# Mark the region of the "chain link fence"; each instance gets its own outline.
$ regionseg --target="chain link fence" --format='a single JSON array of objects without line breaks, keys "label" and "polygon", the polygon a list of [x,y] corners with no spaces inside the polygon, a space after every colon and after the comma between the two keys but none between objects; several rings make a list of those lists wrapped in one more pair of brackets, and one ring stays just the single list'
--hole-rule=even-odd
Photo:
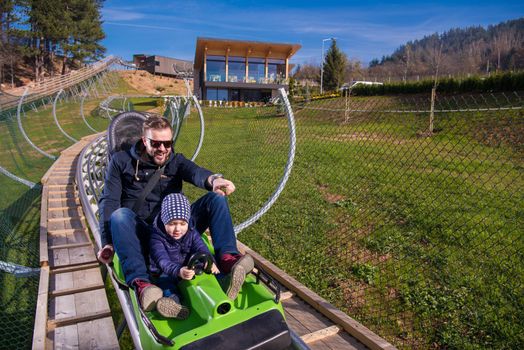
[{"label": "chain link fence", "polygon": [[[336,306],[400,348],[524,348],[524,280],[523,193],[524,93],[516,92],[500,94],[473,94],[437,97],[432,112],[430,96],[345,97],[294,104],[297,139],[294,166],[289,182],[274,206],[257,222],[240,233],[239,239],[260,253]],[[0,175],[2,199],[0,203],[0,262],[0,278],[3,284],[0,300],[0,328],[3,334],[0,348],[30,348],[39,276],[30,268],[38,268],[38,241],[40,202],[40,188],[36,185],[53,161],[29,145],[19,127],[16,115],[12,110],[2,110],[0,117],[0,168],[7,171]],[[204,104],[205,138],[196,162],[214,171],[221,172],[236,184],[238,190],[229,198],[235,224],[243,222],[261,208],[274,192],[284,172],[290,146],[288,124],[282,106],[231,107],[234,104]],[[53,157],[73,142],[56,127],[55,119],[66,133],[75,139],[105,129],[113,113],[103,109],[103,103],[113,91],[125,94],[118,80],[112,78],[62,93],[57,102],[55,118],[52,107],[53,99],[45,98],[21,106],[21,122],[30,141]],[[195,109],[182,124],[175,150],[191,157],[200,142],[201,124]],[[110,107],[120,106],[162,109],[161,103],[141,100],[128,103],[121,99],[108,102]],[[203,193],[186,185],[186,193],[193,201]]]},{"label": "chain link fence", "polygon": [[93,133],[93,128],[102,131],[107,127],[109,118],[98,115],[98,106],[108,93],[115,89],[120,82],[114,73],[98,73],[91,78],[49,95],[43,94],[43,87],[31,90],[19,96],[10,96],[10,101],[2,100],[0,114],[0,252],[0,328],[2,332],[0,349],[26,349],[31,348],[39,281],[39,246],[41,191],[40,180],[62,150],[73,144],[73,140]]},{"label": "chain link fence", "polygon": [[[239,234],[239,239],[282,268],[339,308],[400,348],[485,348],[512,349],[524,347],[524,230],[523,149],[524,141],[524,93],[514,93],[437,96],[432,112],[430,96],[341,97],[294,105],[297,133],[296,159],[290,182],[272,209],[256,223]],[[213,170],[222,172],[236,184],[237,190],[229,200],[235,223],[242,221],[258,209],[271,194],[283,172],[288,148],[287,124],[280,107],[205,108],[206,138],[197,162]],[[177,150],[189,153],[198,128],[196,118],[189,117],[182,131]],[[192,199],[200,195],[185,187]]]}]

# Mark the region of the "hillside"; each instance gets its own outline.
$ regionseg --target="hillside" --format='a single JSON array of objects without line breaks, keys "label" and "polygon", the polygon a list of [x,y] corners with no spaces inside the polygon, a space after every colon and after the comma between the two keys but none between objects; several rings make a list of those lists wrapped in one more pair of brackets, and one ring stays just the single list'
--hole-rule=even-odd
[{"label": "hillside", "polygon": [[[159,95],[187,95],[187,89],[183,80],[169,77],[164,77],[151,74],[146,71],[120,71],[119,74],[131,87],[146,94]],[[190,81],[191,91],[193,88],[193,82]]]},{"label": "hillside", "polygon": [[479,26],[473,27],[452,29],[441,34],[435,33],[418,40],[411,41],[400,47],[389,56],[385,56],[380,60],[376,59],[370,62],[369,73],[375,76],[390,76],[410,78],[416,76],[430,76],[434,74],[438,66],[439,75],[461,75],[524,69],[524,17],[484,28]]}]

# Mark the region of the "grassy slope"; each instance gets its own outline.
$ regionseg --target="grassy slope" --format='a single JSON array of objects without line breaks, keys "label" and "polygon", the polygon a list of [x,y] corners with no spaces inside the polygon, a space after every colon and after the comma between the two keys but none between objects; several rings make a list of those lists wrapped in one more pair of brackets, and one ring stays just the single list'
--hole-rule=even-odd
[{"label": "grassy slope", "polygon": [[[429,138],[417,137],[428,121],[425,115],[375,113],[351,116],[345,124],[343,111],[335,113],[296,109],[298,142],[295,166],[289,184],[273,208],[258,222],[240,234],[241,239],[338,306],[399,346],[437,346],[455,348],[511,348],[522,346],[523,322],[518,312],[523,308],[522,223],[522,149],[512,135],[522,133],[522,115],[497,113],[441,116],[437,123],[440,132]],[[230,200],[235,223],[242,222],[257,210],[271,194],[282,174],[287,154],[286,121],[271,109],[204,109],[206,120],[206,138],[197,162],[232,179],[239,188]],[[19,134],[15,120],[0,122],[0,134],[4,141],[0,147],[0,164],[20,176],[37,182],[52,162],[29,148]],[[20,223],[20,236],[3,238],[29,245],[37,230],[39,207],[37,194],[1,175],[3,216]],[[71,142],[58,133],[49,109],[37,113],[27,111],[23,123],[32,141],[43,149],[56,155]],[[76,112],[78,107],[71,103],[58,106],[58,117],[65,131],[78,138],[91,132]],[[176,149],[190,156],[198,143],[199,124],[194,114],[185,123]],[[99,100],[85,103],[84,111],[89,123],[98,130],[104,130],[108,121],[94,112]],[[394,107],[400,103],[392,99],[354,100],[362,105],[373,103],[376,110]],[[15,262],[34,266],[35,261],[12,248]],[[343,100],[317,101],[319,107],[343,108]],[[110,292],[115,322],[122,318],[115,296]],[[135,105],[148,110],[156,101],[134,101]],[[186,187],[187,194],[194,200],[203,192]],[[132,343],[126,331],[120,344],[127,349]],[[131,92],[122,84],[118,90]],[[13,289],[6,288],[3,293],[15,293]]]},{"label": "grassy slope", "polygon": [[[290,183],[273,209],[257,223],[241,234],[240,238],[338,306],[399,346],[438,346],[456,348],[513,348],[522,345],[523,322],[519,315],[524,303],[522,289],[523,267],[522,148],[510,138],[494,140],[490,132],[510,126],[518,134],[522,129],[522,117],[517,114],[501,113],[441,116],[437,124],[441,132],[430,138],[417,136],[427,123],[427,116],[407,113],[399,115],[375,113],[353,117],[347,124],[341,123],[344,114],[304,110],[296,113],[299,140],[294,171]],[[230,201],[235,222],[240,222],[260,207],[278,181],[285,161],[285,121],[277,117],[257,116],[254,110],[244,109],[232,110],[206,110],[206,141],[198,162],[234,179],[238,189]],[[196,139],[198,126],[187,123],[184,136],[189,144]],[[195,147],[190,144],[187,154]],[[188,191],[194,198],[199,194]]]}]

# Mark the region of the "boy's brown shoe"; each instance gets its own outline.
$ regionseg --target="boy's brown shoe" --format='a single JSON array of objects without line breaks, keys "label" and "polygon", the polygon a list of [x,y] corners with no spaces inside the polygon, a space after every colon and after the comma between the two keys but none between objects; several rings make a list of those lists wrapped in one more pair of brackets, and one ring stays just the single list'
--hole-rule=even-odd
[{"label": "boy's brown shoe", "polygon": [[187,307],[180,304],[175,298],[169,297],[161,297],[157,302],[156,306],[159,313],[163,316],[167,318],[173,318],[182,320],[186,319],[189,315],[190,311]]}]

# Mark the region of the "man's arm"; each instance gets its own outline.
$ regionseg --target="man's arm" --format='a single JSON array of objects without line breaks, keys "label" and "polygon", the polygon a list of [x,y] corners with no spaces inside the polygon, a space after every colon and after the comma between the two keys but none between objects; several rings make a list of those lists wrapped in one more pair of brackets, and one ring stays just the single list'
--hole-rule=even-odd
[{"label": "man's arm", "polygon": [[186,158],[181,154],[177,154],[178,170],[183,180],[203,189],[210,190],[221,195],[229,195],[235,191],[235,187],[232,181],[223,178],[221,174],[216,174],[202,167],[199,167],[197,164]]},{"label": "man's arm", "polygon": [[121,179],[121,172],[117,165],[114,157],[112,158],[106,171],[103,193],[99,201],[99,225],[102,247],[113,244],[109,225],[109,220],[113,212],[121,207],[122,184]]}]

